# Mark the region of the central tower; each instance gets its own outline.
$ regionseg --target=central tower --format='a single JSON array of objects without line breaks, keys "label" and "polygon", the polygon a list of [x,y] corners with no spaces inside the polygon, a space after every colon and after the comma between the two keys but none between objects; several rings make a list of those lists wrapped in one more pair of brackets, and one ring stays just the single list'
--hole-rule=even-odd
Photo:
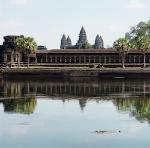
[{"label": "central tower", "polygon": [[83,44],[87,43],[88,42],[86,32],[84,28],[85,27],[82,27],[79,35],[79,39],[77,43],[78,48],[81,48]]}]

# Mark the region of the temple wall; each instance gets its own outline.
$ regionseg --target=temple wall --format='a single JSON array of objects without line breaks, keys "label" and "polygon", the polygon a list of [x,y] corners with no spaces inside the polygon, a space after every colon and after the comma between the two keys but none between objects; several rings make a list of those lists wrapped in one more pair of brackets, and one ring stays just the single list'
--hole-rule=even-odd
[{"label": "temple wall", "polygon": [[[119,54],[115,53],[100,53],[98,54],[93,52],[92,55],[90,52],[90,54],[85,52],[84,54],[77,53],[69,54],[61,54],[57,53],[47,54],[48,53],[42,54],[37,54],[37,62],[40,63],[60,64],[95,64],[93,63],[102,64],[121,64],[122,60],[121,56]],[[130,53],[132,54],[128,54],[125,58],[125,63],[128,64],[138,64],[143,63],[143,55],[138,53]],[[146,63],[150,63],[150,54],[147,54],[146,57]]]}]

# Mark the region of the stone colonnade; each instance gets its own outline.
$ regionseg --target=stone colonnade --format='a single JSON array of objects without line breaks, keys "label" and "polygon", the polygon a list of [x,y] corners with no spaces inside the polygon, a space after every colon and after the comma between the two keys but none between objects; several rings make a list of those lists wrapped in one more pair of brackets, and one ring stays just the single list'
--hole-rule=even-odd
[{"label": "stone colonnade", "polygon": [[[55,54],[57,55],[41,54],[43,55],[37,55],[37,62],[40,63],[57,63],[57,64],[61,63],[80,64],[97,63],[109,64],[112,63],[121,63],[122,59],[121,56],[117,55],[118,54],[114,55],[113,54],[107,55],[89,55],[59,55]],[[143,63],[143,55],[141,54],[129,54],[125,59],[125,63]],[[146,63],[150,63],[150,55],[147,55],[146,58]]]},{"label": "stone colonnade", "polygon": [[[45,53],[39,54],[37,53],[35,57],[35,59],[38,61],[34,63],[42,63],[59,64],[88,64],[92,63],[111,64],[117,64],[122,62],[122,59],[120,55],[118,54],[110,54],[112,53],[106,54],[85,54],[69,54],[49,54],[50,53],[43,54]],[[4,54],[4,63],[9,63],[13,64],[16,63],[20,63],[22,60],[21,54],[20,53],[12,52],[14,53],[9,52]],[[125,59],[125,63],[130,64],[130,63],[134,64],[134,63],[138,64],[142,64],[144,60],[142,59],[144,59],[142,54],[138,54],[134,53],[136,54],[128,54]],[[150,63],[150,54],[147,54],[146,57],[146,63]]]}]

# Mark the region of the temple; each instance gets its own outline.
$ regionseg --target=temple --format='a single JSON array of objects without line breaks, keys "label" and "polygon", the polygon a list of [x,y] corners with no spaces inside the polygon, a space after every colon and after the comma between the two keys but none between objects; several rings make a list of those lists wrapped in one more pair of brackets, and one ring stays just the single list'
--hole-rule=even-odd
[{"label": "temple", "polygon": [[[60,49],[52,49],[48,50],[45,46],[39,45],[36,52],[29,55],[29,64],[32,65],[56,67],[88,67],[92,65],[99,65],[103,67],[117,67],[122,66],[122,58],[119,52],[112,48],[104,48],[104,43],[103,38],[99,35],[97,35],[95,41],[93,45],[89,44],[87,37],[86,31],[85,30],[83,26],[79,34],[79,38],[76,44],[74,46],[72,43],[70,36],[66,37],[65,33],[61,40],[61,44]],[[19,37],[24,37],[22,36],[5,36],[4,39],[3,45],[0,45],[0,64],[3,65],[10,67],[14,66],[24,66],[27,62],[24,54],[15,49],[15,47],[14,43],[15,39]],[[135,49],[131,49],[125,57],[125,66],[130,67],[136,67],[136,66],[140,67],[143,65],[144,59],[143,53],[139,50]],[[150,66],[150,52],[146,52],[146,66]]]},{"label": "temple", "polygon": [[63,49],[83,49],[85,44],[87,44],[92,45],[90,46],[88,47],[95,49],[103,49],[104,47],[104,43],[102,37],[98,35],[96,37],[94,45],[89,44],[91,43],[88,43],[87,35],[85,30],[84,27],[82,27],[79,34],[79,38],[76,44],[74,45],[72,45],[72,42],[70,36],[69,38],[69,35],[67,39],[65,34],[63,34],[61,41],[61,43],[60,48]]}]

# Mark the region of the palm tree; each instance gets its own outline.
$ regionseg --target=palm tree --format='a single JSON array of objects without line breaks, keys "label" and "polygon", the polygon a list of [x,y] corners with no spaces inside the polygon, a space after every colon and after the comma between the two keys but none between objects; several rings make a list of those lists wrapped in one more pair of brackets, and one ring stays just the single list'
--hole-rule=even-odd
[{"label": "palm tree", "polygon": [[146,35],[142,36],[140,36],[137,41],[137,45],[139,49],[142,53],[144,58],[143,60],[144,64],[143,62],[145,68],[146,66],[146,52],[150,51],[150,36]]},{"label": "palm tree", "polygon": [[16,47],[19,51],[20,52],[24,53],[25,54],[27,58],[27,62],[28,64],[27,64],[29,68],[29,56],[29,55],[36,52],[37,46],[37,45],[33,38],[29,37],[20,37],[16,39],[15,42]]},{"label": "palm tree", "polygon": [[120,38],[114,42],[113,46],[120,54],[122,58],[122,66],[124,69],[125,65],[125,59],[126,53],[127,55],[131,46],[128,39],[124,38]]}]

